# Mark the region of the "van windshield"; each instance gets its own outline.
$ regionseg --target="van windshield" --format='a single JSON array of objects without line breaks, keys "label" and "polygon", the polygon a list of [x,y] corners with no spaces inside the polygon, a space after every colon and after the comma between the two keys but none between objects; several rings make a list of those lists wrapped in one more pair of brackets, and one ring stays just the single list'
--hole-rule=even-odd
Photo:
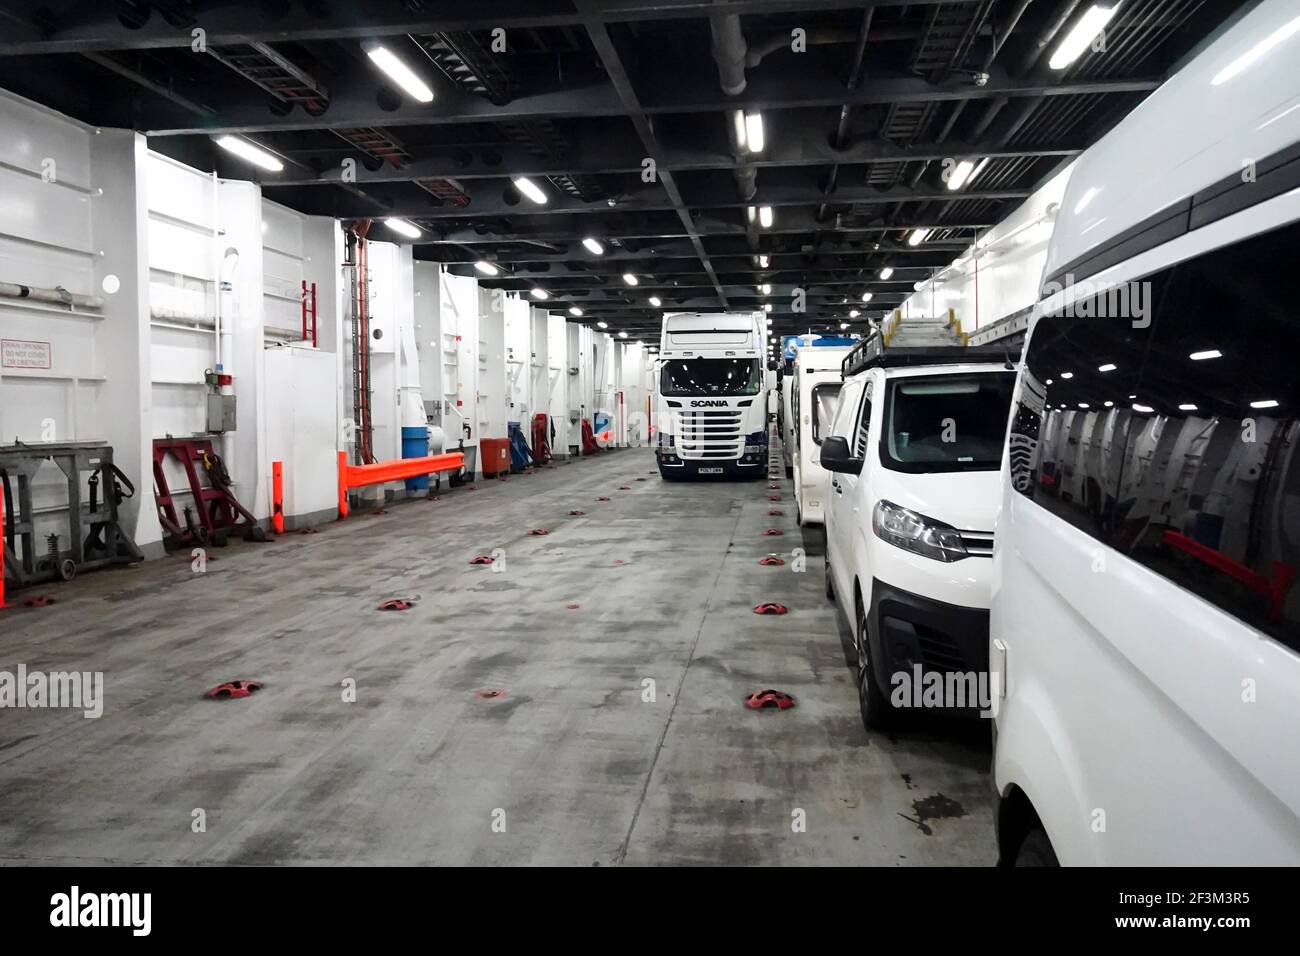
[{"label": "van windshield", "polygon": [[696,358],[682,360],[676,359],[665,362],[661,371],[660,391],[663,396],[716,395],[755,395],[760,392],[763,380],[761,367],[758,359],[730,359]]},{"label": "van windshield", "polygon": [[1011,370],[994,372],[894,378],[888,385],[879,455],[884,466],[896,471],[919,473],[997,470],[1000,465],[1015,375]]}]

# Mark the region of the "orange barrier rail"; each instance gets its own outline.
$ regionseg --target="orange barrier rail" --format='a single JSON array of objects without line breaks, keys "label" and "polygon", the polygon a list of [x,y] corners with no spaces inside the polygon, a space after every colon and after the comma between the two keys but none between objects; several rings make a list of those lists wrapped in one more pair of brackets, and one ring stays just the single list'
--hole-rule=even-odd
[{"label": "orange barrier rail", "polygon": [[340,451],[338,455],[338,506],[340,519],[349,515],[348,491],[353,488],[459,470],[464,465],[464,454],[459,452],[413,458],[395,459],[363,465],[353,465],[348,463],[346,452]]},{"label": "orange barrier rail", "polygon": [[279,461],[272,461],[272,500],[273,504],[272,525],[276,534],[284,534],[283,489],[283,463]]}]

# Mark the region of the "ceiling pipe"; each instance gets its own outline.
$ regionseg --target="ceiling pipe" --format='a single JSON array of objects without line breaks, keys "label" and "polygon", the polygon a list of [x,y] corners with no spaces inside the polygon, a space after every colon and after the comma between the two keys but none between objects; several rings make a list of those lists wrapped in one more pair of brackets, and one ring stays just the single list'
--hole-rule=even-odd
[{"label": "ceiling pipe", "polygon": [[[1044,51],[1053,41],[1074,13],[1082,0],[1065,0],[1055,17],[1050,19],[1034,40],[1018,68],[1013,74],[1013,78],[1020,78],[1028,74],[1038,63]],[[1010,97],[1000,96],[990,101],[983,114],[970,135],[970,141],[977,141],[987,130],[999,113],[1008,104]],[[1032,100],[1035,106],[1038,101]]]},{"label": "ceiling pipe", "polygon": [[[866,44],[869,37],[874,7],[868,7],[864,10],[858,34],[853,61],[846,84],[846,89],[851,92],[861,83]],[[837,150],[845,148],[849,122],[853,107],[847,103],[841,105],[839,119],[832,140],[832,147]],[[836,189],[840,164],[834,163],[828,175],[823,193],[828,196]],[[814,221],[823,222],[826,216],[827,204],[823,202],[819,205]]]},{"label": "ceiling pipe", "polygon": [[[736,96],[743,92],[747,84],[745,72],[747,46],[738,14],[710,14],[710,26],[712,34],[712,52],[718,67],[722,91],[729,96]],[[717,0],[719,4],[726,0]]]},{"label": "ceiling pipe", "polygon": [[15,283],[0,282],[0,297],[22,299],[60,305],[70,308],[82,308],[101,309],[105,301],[100,296],[72,293],[62,287],[50,288],[38,287]]},{"label": "ceiling pipe", "polygon": [[[713,55],[718,67],[720,85],[725,95],[736,96],[746,89],[745,65],[748,48],[742,29],[739,15],[717,13],[710,16]],[[729,145],[736,164],[733,171],[739,196],[746,203],[756,195],[757,167],[743,161],[748,150],[740,141],[737,126],[730,112],[725,118]],[[746,222],[746,235],[751,249],[756,249],[758,244],[757,230],[754,224]],[[726,0],[716,0],[720,4]]]}]

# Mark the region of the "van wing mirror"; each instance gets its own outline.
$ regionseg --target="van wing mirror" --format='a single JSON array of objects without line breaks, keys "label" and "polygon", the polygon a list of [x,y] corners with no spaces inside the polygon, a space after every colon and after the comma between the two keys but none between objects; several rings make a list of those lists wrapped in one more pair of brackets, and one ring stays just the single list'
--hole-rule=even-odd
[{"label": "van wing mirror", "polygon": [[826,471],[855,475],[860,474],[863,466],[863,460],[859,458],[852,458],[846,437],[830,436],[822,441],[820,456],[820,464]]}]

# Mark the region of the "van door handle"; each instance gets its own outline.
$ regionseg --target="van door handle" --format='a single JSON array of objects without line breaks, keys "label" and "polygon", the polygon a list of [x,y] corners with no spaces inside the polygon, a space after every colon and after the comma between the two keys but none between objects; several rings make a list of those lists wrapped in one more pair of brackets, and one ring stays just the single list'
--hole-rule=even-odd
[{"label": "van door handle", "polygon": [[837,494],[842,494],[842,489],[838,482],[833,480],[830,485]]}]

